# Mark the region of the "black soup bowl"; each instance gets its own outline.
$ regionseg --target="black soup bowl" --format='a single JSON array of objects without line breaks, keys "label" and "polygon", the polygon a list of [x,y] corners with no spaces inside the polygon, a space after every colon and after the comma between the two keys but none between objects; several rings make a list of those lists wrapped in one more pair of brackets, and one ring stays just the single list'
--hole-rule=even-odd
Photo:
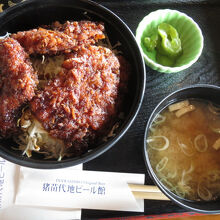
[{"label": "black soup bowl", "polygon": [[138,112],[142,102],[145,88],[145,65],[139,48],[132,33],[125,23],[116,15],[105,7],[91,1],[79,0],[28,0],[6,10],[0,14],[0,35],[2,36],[7,33],[13,33],[20,31],[32,29],[42,25],[46,25],[56,21],[64,22],[68,20],[83,20],[100,21],[104,23],[106,32],[112,45],[115,45],[118,41],[122,45],[117,49],[122,52],[124,57],[127,59],[131,66],[131,75],[129,81],[129,90],[123,107],[124,111],[124,117],[120,125],[115,132],[115,136],[110,138],[105,142],[98,143],[92,149],[80,156],[71,158],[64,158],[60,161],[54,160],[46,160],[34,153],[30,159],[22,155],[22,151],[15,150],[11,147],[14,143],[7,140],[0,140],[0,156],[14,163],[24,166],[33,168],[50,169],[68,167],[89,161],[102,154],[110,148],[123,136],[134,120]]},{"label": "black soup bowl", "polygon": [[202,85],[196,85],[184,88],[176,91],[172,93],[163,99],[156,107],[153,111],[147,123],[145,131],[144,140],[144,156],[145,162],[148,172],[150,176],[154,182],[160,189],[169,199],[177,204],[182,207],[188,209],[192,211],[210,214],[216,214],[220,213],[220,200],[212,201],[193,201],[187,200],[178,196],[172,192],[161,182],[152,168],[151,164],[147,150],[148,148],[147,143],[147,139],[150,127],[156,115],[172,103],[188,99],[199,99],[213,102],[214,103],[220,105],[220,87],[217,86],[201,84]]}]

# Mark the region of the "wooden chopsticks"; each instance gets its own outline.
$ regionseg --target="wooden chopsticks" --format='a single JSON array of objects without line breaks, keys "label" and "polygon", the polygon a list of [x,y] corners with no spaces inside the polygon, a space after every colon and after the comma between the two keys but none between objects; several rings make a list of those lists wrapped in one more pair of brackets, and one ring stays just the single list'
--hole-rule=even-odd
[{"label": "wooden chopsticks", "polygon": [[167,197],[162,193],[158,187],[149,185],[130,184],[129,184],[128,185],[136,199],[141,199],[158,200],[169,200],[169,198]]}]

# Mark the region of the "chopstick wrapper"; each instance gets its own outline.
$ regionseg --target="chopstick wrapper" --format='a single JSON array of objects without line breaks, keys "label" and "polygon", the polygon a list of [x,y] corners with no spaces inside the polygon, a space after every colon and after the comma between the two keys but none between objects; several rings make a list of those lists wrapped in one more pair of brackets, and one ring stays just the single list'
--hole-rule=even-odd
[{"label": "chopstick wrapper", "polygon": [[[0,220],[39,220],[56,220],[77,219],[81,219],[81,210],[79,209],[56,208],[50,207],[30,206],[30,204],[26,204],[29,206],[22,206],[14,204],[18,184],[20,177],[20,166],[16,165],[5,160],[0,157]],[[82,170],[82,165],[81,165],[70,168],[60,169],[63,170],[67,170],[70,172],[75,169],[79,169]],[[30,173],[35,173],[36,169],[29,169],[27,168]],[[39,174],[42,170],[38,170]],[[33,190],[32,186],[28,186]]]},{"label": "chopstick wrapper", "polygon": [[135,199],[127,183],[144,184],[144,174],[130,174],[106,172],[89,171],[67,170],[36,170],[33,172],[29,169],[22,167],[20,171],[20,180],[15,202],[18,205],[29,205],[34,206],[75,208],[96,209],[143,212],[144,210],[144,201],[141,199]]}]

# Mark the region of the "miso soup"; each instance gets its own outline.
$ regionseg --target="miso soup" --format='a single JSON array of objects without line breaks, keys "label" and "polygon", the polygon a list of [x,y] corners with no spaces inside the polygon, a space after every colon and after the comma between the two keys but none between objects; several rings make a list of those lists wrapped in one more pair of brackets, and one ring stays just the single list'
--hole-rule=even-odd
[{"label": "miso soup", "polygon": [[204,100],[194,99],[189,99],[170,105],[159,113],[154,119],[150,127],[147,139],[147,149],[152,168],[159,179],[166,187],[179,196],[189,200],[204,201],[216,200],[220,198],[220,106],[217,106],[210,102]]}]

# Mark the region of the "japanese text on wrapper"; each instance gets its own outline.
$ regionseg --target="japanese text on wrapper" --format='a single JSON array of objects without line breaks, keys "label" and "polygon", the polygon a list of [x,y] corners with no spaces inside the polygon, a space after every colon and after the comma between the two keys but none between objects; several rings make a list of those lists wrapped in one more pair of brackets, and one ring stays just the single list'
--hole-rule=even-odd
[{"label": "japanese text on wrapper", "polygon": [[106,188],[103,183],[96,182],[94,183],[90,183],[80,182],[68,183],[65,181],[55,181],[59,183],[43,183],[42,187],[42,191],[47,192],[65,193],[80,194],[86,194],[101,195],[105,195],[106,193]]}]

